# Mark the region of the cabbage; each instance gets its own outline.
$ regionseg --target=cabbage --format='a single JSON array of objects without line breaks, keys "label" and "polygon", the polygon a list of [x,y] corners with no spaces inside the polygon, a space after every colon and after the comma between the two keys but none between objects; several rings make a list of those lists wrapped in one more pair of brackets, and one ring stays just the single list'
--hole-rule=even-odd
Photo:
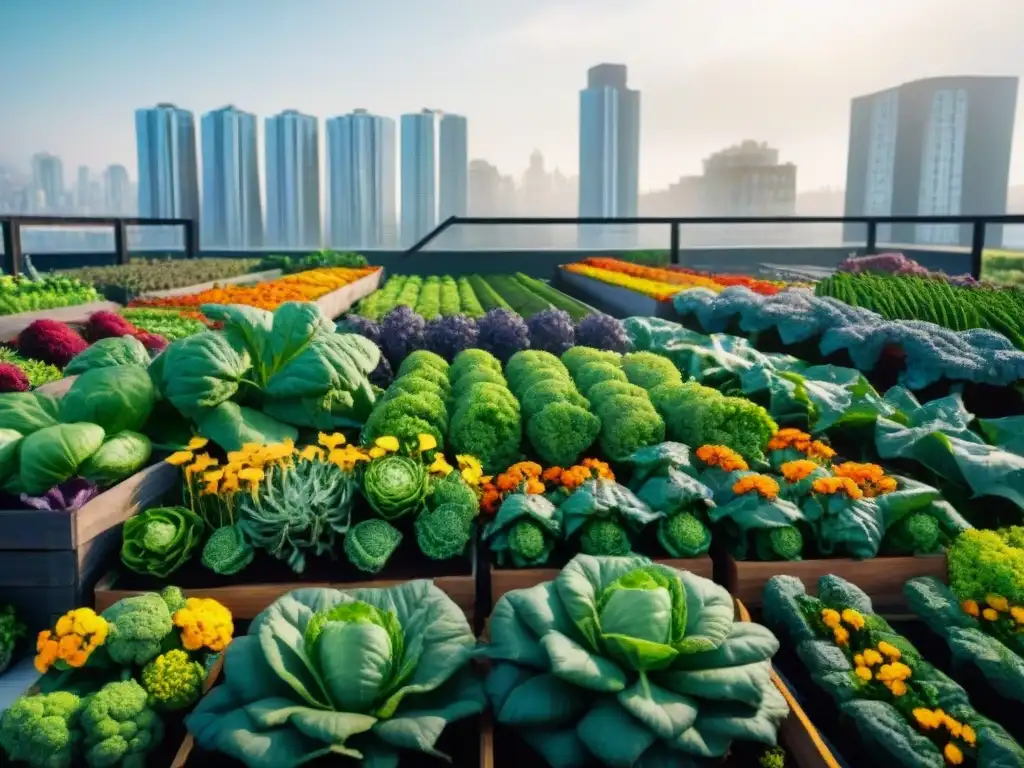
[{"label": "cabbage", "polygon": [[101,486],[110,486],[142,469],[148,462],[152,452],[152,445],[148,437],[136,432],[125,430],[107,439],[94,454],[81,465],[79,472],[81,476]]},{"label": "cabbage", "polygon": [[109,434],[115,434],[124,430],[140,431],[148,419],[156,402],[156,391],[147,369],[136,365],[119,365],[88,370],[77,378],[61,401],[60,421],[67,423],[87,422],[99,425]]},{"label": "cabbage", "polygon": [[365,471],[363,482],[363,492],[370,506],[385,519],[392,520],[414,511],[418,511],[424,501],[428,488],[428,479],[425,467],[421,462],[406,456],[390,455],[373,460]]},{"label": "cabbage", "polygon": [[79,469],[102,445],[105,433],[102,427],[88,423],[69,423],[56,425],[39,430],[24,438],[21,445],[19,467],[20,490],[30,495],[39,495],[79,474]]}]

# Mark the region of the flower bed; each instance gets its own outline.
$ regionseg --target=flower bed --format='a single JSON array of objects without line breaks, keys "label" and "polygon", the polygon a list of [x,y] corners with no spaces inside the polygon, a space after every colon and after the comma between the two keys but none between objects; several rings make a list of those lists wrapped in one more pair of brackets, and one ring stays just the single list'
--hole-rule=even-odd
[{"label": "flower bed", "polygon": [[[762,280],[741,275],[717,274],[705,273],[681,267],[666,269],[638,264],[613,258],[599,257],[590,257],[577,263],[597,270],[625,275],[644,280],[682,286],[685,288],[706,287],[717,291],[729,286],[742,285],[759,294],[772,295],[783,289],[787,284],[780,281]],[[599,279],[605,279],[606,275],[590,274]]]}]

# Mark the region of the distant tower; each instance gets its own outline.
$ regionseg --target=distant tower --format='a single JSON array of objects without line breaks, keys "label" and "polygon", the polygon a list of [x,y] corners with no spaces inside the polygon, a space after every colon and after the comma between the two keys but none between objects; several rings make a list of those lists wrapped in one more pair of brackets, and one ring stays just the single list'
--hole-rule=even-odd
[{"label": "distant tower", "polygon": [[437,145],[436,112],[425,108],[419,113],[401,115],[401,243],[406,247],[412,245],[435,227],[437,222]]},{"label": "distant tower", "polygon": [[287,110],[266,120],[267,228],[267,246],[296,249],[318,249],[321,243],[318,122],[316,118],[291,110]]},{"label": "distant tower", "polygon": [[192,113],[169,104],[159,104],[154,108],[136,110],[135,118],[139,176],[138,191],[139,216],[146,218],[179,218],[190,219],[199,224],[199,198],[197,172],[196,132]]},{"label": "distant tower", "polygon": [[206,113],[202,119],[203,185],[203,246],[215,248],[242,249],[261,247],[263,240],[263,219],[259,177],[256,116],[231,106]]},{"label": "distant tower", "polygon": [[105,212],[114,215],[125,215],[130,213],[132,207],[130,198],[131,194],[131,187],[127,171],[124,166],[115,164],[108,167],[104,173]]},{"label": "distant tower", "polygon": [[60,158],[48,153],[42,152],[34,155],[32,161],[33,196],[36,202],[32,207],[50,213],[59,211],[63,205],[64,193],[63,165]]}]

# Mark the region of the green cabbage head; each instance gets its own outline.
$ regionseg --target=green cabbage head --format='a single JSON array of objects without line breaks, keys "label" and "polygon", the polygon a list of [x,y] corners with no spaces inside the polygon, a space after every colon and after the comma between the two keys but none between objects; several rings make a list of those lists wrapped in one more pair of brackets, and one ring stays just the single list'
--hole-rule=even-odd
[{"label": "green cabbage head", "polygon": [[598,762],[607,765],[677,766],[703,763],[725,756],[735,740],[775,745],[778,726],[788,713],[787,703],[771,681],[770,659],[780,646],[772,632],[757,624],[735,621],[733,600],[725,589],[703,578],[637,557],[595,557],[578,554],[552,582],[506,593],[497,604],[491,618],[491,645],[483,652],[494,661],[486,685],[498,722],[515,730],[555,768],[565,768]]},{"label": "green cabbage head", "polygon": [[397,766],[398,750],[410,750],[441,758],[434,745],[449,722],[480,714],[486,704],[483,687],[470,662],[476,642],[462,611],[434,584],[421,580],[382,589],[335,590],[326,588],[299,589],[283,596],[254,620],[246,636],[236,637],[225,652],[224,683],[214,688],[186,719],[186,726],[201,748],[224,753],[252,768],[289,768],[325,755],[350,757],[375,766]]},{"label": "green cabbage head", "polygon": [[428,490],[428,478],[426,469],[421,461],[406,456],[390,455],[373,460],[365,470],[363,481],[364,495],[372,508],[382,517],[388,520],[392,520],[419,509],[422,505]]}]

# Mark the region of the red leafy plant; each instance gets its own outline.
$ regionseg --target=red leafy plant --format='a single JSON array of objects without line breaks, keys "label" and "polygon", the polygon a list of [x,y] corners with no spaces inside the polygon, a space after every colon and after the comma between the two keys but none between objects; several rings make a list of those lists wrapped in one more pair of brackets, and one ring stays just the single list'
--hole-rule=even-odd
[{"label": "red leafy plant", "polygon": [[54,365],[63,369],[71,359],[88,347],[88,342],[72,328],[66,324],[55,320],[41,319],[32,322],[18,337],[15,343],[17,350],[22,356]]}]

